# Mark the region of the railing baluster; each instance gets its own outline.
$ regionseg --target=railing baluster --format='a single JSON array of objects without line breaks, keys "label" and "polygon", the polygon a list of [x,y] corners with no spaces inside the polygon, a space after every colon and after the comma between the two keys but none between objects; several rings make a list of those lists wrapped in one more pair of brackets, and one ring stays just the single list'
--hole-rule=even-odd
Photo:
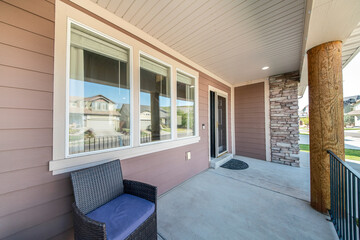
[{"label": "railing baluster", "polygon": [[355,186],[355,177],[353,173],[352,174],[352,204],[353,202],[352,207],[352,218],[353,234],[354,238],[358,238],[355,236],[357,236],[356,231],[356,203]]},{"label": "railing baluster", "polygon": [[349,239],[348,228],[348,184],[347,177],[348,173],[347,168],[344,167],[344,177],[345,181],[344,198],[345,203],[344,216],[344,235],[345,239]]},{"label": "railing baluster", "polygon": [[332,155],[330,156],[332,157],[335,164],[334,163],[335,167],[335,197],[334,195],[335,203],[335,209],[333,210],[335,213],[335,229],[338,234],[339,228],[338,223],[339,211],[338,213],[339,206],[338,208],[339,203],[338,190],[338,185],[339,187],[338,181],[339,177],[338,176],[338,164],[334,159]]},{"label": "railing baluster", "polygon": [[348,195],[349,209],[348,209],[349,229],[349,235],[350,239],[353,239],[353,234],[352,227],[353,229],[352,220],[352,200],[352,194],[353,194],[351,190],[352,190],[352,180],[351,182],[352,176],[352,174],[349,170],[348,179],[348,189],[349,187]]},{"label": "railing baluster", "polygon": [[[332,196],[334,193],[334,188],[333,190],[334,186],[334,177],[333,168],[334,168],[333,164],[333,160],[330,154],[330,195]],[[334,198],[331,198],[331,202],[330,215],[332,222],[334,218],[333,208],[334,210]]]},{"label": "railing baluster", "polygon": [[342,237],[342,231],[341,233],[342,228],[341,213],[342,206],[341,201],[342,203],[341,192],[341,165],[342,164],[338,163],[338,199],[339,203],[338,210],[338,226],[339,236]]},{"label": "railing baluster", "polygon": [[338,206],[339,204],[338,209],[338,228],[339,236],[341,237],[342,232],[341,231],[342,224],[341,223],[341,206],[342,208],[341,201],[341,166],[339,162],[338,167]]},{"label": "railing baluster", "polygon": [[336,162],[336,210],[335,208],[336,214],[336,231],[340,236],[340,207],[339,209],[340,202],[339,189],[340,185],[339,180],[340,182],[340,176],[339,178],[340,170],[339,164],[340,163]]},{"label": "railing baluster", "polygon": [[359,229],[357,229],[359,233],[358,232],[357,238],[359,239],[360,232],[359,228],[360,218],[359,220],[360,216],[360,207],[359,209],[360,201],[360,180],[358,177],[357,179],[357,219],[356,217],[357,227]]},{"label": "railing baluster", "polygon": [[343,212],[344,208],[344,204],[343,200],[344,200],[343,192],[344,186],[343,188],[344,183],[343,178],[343,166],[341,163],[340,168],[340,200],[340,213],[341,233],[341,238],[344,238],[344,221],[343,223],[344,217],[342,216],[344,216]]}]

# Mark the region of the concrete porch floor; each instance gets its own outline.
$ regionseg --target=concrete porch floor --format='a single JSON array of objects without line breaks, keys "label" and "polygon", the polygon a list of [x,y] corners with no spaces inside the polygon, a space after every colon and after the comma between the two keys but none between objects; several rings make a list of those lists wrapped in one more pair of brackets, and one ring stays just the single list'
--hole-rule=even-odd
[{"label": "concrete porch floor", "polygon": [[161,196],[158,201],[158,227],[159,239],[293,239],[337,239],[332,223],[326,220],[328,217],[313,210],[309,203],[309,168],[304,164],[299,168],[293,167],[242,157],[234,157],[249,163],[249,168],[245,170],[230,170],[222,168],[206,170]]}]

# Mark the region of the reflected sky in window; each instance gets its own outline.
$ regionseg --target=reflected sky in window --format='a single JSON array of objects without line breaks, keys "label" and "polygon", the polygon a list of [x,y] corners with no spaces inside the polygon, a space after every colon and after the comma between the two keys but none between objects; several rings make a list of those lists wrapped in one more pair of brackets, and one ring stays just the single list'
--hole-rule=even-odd
[{"label": "reflected sky in window", "polygon": [[[70,79],[70,96],[90,97],[98,95],[100,93],[114,102],[117,103],[119,108],[124,104],[129,104],[130,91],[129,89],[121,88],[94,83],[72,79]],[[150,93],[141,92],[141,105],[150,106]],[[160,96],[159,98],[160,102],[160,106],[170,106],[171,102],[170,98]],[[189,101],[177,100],[177,106],[193,106],[194,102]]]}]

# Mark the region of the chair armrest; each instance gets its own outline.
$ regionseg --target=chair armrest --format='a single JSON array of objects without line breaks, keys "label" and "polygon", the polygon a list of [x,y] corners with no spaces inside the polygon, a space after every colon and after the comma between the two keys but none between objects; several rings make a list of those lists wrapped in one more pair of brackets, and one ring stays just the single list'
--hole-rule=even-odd
[{"label": "chair armrest", "polygon": [[73,207],[74,215],[74,230],[75,240],[100,239],[106,239],[106,230],[105,223],[102,223],[94,220],[88,217],[80,211],[80,210],[76,205],[74,202],[72,206]]},{"label": "chair armrest", "polygon": [[156,204],[155,205],[156,207],[157,197],[157,187],[144,183],[131,180],[123,180],[124,188],[124,192],[128,194],[134,195],[152,202]]}]

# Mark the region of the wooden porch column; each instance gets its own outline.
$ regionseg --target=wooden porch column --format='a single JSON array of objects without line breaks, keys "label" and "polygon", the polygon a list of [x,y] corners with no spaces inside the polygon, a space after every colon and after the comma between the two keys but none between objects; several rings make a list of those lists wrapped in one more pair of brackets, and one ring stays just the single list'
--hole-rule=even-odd
[{"label": "wooden porch column", "polygon": [[344,126],[343,103],[342,59],[342,41],[332,41],[316,46],[308,51],[308,74],[309,96],[309,116],[310,138],[310,173],[311,195],[311,206],[318,211],[324,213],[330,208],[330,171],[329,156],[326,151],[331,150],[339,157],[344,160]]}]

